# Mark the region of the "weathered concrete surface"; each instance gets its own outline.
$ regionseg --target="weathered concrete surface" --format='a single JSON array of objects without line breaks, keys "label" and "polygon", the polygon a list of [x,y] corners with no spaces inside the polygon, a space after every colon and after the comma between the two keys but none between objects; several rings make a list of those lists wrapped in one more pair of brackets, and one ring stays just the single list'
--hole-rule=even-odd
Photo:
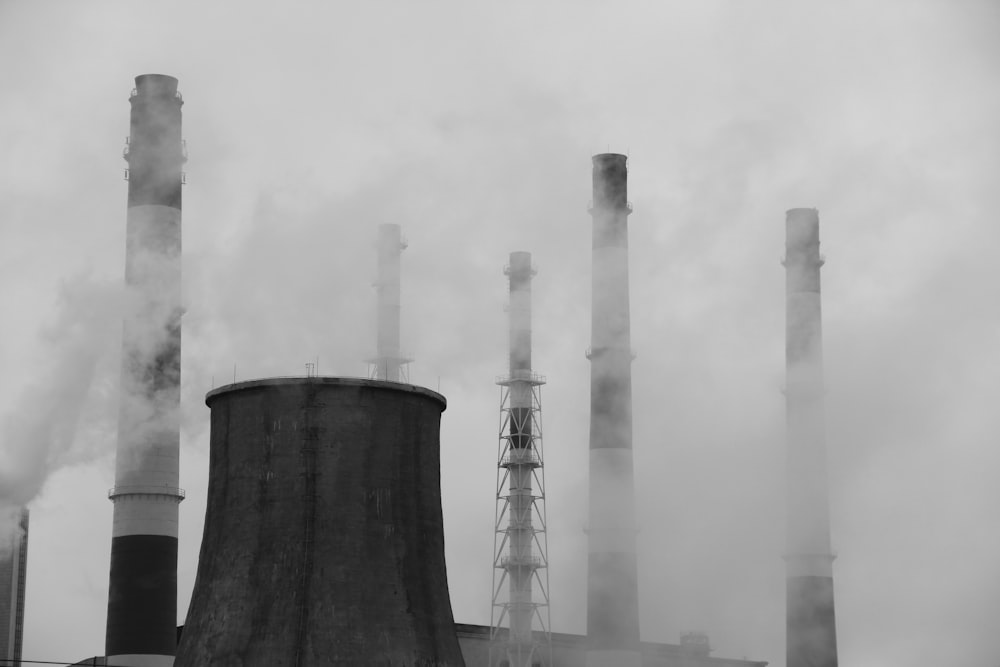
[{"label": "weathered concrete surface", "polygon": [[177,666],[325,665],[464,666],[455,629],[446,580],[439,478],[439,424],[446,400],[435,392],[403,384],[340,378],[286,378],[239,383],[215,390],[205,398],[211,409],[210,479],[204,535],[194,593],[176,661]]}]

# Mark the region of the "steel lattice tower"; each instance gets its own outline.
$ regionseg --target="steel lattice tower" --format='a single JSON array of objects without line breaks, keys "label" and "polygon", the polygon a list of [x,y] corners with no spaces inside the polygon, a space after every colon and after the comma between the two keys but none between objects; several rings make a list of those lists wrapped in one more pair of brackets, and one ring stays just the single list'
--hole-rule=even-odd
[{"label": "steel lattice tower", "polygon": [[[551,664],[551,645],[543,447],[542,442],[540,390],[546,379],[531,370],[531,279],[534,273],[529,252],[513,252],[505,272],[510,283],[510,374],[496,379],[501,391],[501,418],[498,449],[492,597],[490,665],[505,664],[514,667]],[[533,630],[537,620],[539,633]]]}]

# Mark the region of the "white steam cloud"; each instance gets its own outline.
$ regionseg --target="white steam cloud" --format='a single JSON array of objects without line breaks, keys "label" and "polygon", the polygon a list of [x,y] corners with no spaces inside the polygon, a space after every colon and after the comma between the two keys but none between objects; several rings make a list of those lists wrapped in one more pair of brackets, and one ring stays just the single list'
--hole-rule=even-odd
[{"label": "white steam cloud", "polygon": [[112,369],[114,357],[108,353],[117,348],[121,318],[122,290],[118,285],[94,281],[86,275],[60,285],[57,314],[38,335],[48,353],[36,375],[3,417],[0,453],[0,536],[13,532],[20,509],[39,495],[50,475],[61,467],[92,459],[110,450],[114,442],[114,401],[117,385]]}]

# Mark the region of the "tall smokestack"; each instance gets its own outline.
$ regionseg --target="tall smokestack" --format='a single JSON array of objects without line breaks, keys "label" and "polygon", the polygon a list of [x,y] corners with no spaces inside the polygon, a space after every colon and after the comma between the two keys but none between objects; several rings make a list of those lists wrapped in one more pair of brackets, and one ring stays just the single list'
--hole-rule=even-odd
[{"label": "tall smokestack", "polygon": [[588,667],[638,667],[641,663],[638,602],[634,483],[632,443],[631,361],[627,222],[631,209],[627,199],[627,157],[619,154],[600,154],[593,157],[593,192],[592,345],[588,353],[591,364],[591,410],[590,443],[588,609],[587,614]]},{"label": "tall smokestack", "polygon": [[446,574],[440,487],[439,428],[445,397],[421,387],[363,379],[311,377],[266,379],[228,385],[210,392],[205,399],[211,410],[209,487],[203,537],[194,590],[177,658],[178,667],[220,665],[320,667],[370,665],[464,667],[450,603]]},{"label": "tall smokestack", "polygon": [[136,77],[136,88],[132,91],[130,135],[124,154],[129,166],[125,281],[132,308],[124,321],[120,403],[115,486],[109,494],[114,506],[106,644],[109,664],[158,667],[172,664],[176,648],[176,586],[178,507],[184,493],[178,488],[179,444],[179,397],[181,345],[181,193],[184,152],[181,136],[181,99],[175,77],[149,73]]},{"label": "tall smokestack", "polygon": [[[544,654],[546,664],[550,664],[551,642],[549,616],[547,533],[545,517],[544,464],[541,442],[540,387],[546,380],[532,371],[531,281],[534,273],[529,252],[512,252],[506,272],[509,278],[509,375],[498,380],[501,387],[501,428],[499,452],[496,507],[493,600],[491,626],[491,654],[500,653],[511,667],[533,667]],[[498,627],[505,617],[510,624],[505,641]],[[533,625],[536,617],[545,639],[536,640]],[[507,581],[506,601],[502,601],[503,583]],[[490,665],[499,663],[491,658]]]},{"label": "tall smokestack", "polygon": [[509,466],[509,499],[511,504],[508,523],[509,547],[508,572],[511,607],[509,612],[512,667],[530,667],[532,655],[532,624],[534,613],[532,602],[532,582],[535,572],[535,562],[533,558],[532,493],[532,478],[534,465],[532,439],[531,314],[531,256],[528,252],[511,253],[508,271],[510,295],[510,399],[510,419],[509,428],[512,460]]},{"label": "tall smokestack", "polygon": [[402,358],[400,348],[401,288],[401,275],[400,260],[401,252],[408,246],[402,241],[400,226],[395,224],[381,224],[379,228],[377,247],[378,258],[377,301],[377,356],[369,362],[373,365],[370,376],[374,379],[396,382],[409,380],[405,365],[411,360]]},{"label": "tall smokestack", "polygon": [[[23,508],[15,514],[19,519],[12,524],[12,532],[0,535],[0,665],[16,667],[21,667],[24,622],[29,516],[28,508]],[[8,508],[0,508],[1,512]]]},{"label": "tall smokestack", "polygon": [[786,372],[787,466],[787,514],[786,667],[837,667],[837,657],[831,546],[827,487],[822,345],[820,269],[824,261],[819,252],[819,220],[817,209],[798,208],[786,211]]}]

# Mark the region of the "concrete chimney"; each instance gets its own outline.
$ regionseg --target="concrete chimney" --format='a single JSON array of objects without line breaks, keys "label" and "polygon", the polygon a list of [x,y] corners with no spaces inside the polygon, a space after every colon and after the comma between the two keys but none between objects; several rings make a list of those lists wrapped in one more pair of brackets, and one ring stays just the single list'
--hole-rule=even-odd
[{"label": "concrete chimney", "polygon": [[[26,507],[11,513],[12,524],[10,532],[4,533],[0,532],[0,665],[20,666],[22,658],[28,539],[29,511]],[[6,512],[8,507],[0,507],[0,511]]]},{"label": "concrete chimney", "polygon": [[786,212],[786,367],[787,473],[787,520],[786,667],[837,667],[837,656],[832,565],[834,558],[831,547],[826,465],[820,273],[824,261],[819,252],[819,217],[816,209],[796,208]]},{"label": "concrete chimney", "polygon": [[[534,272],[531,265],[531,254],[527,252],[511,252],[506,272],[509,278],[509,293],[510,297],[509,316],[509,368],[511,381],[527,381],[531,380],[532,362],[531,300],[531,283]],[[522,449],[530,445],[531,433],[531,420],[527,418],[532,407],[530,384],[511,385],[511,427],[512,447],[516,449]]]},{"label": "concrete chimney", "polygon": [[368,361],[373,365],[371,378],[395,382],[408,381],[406,365],[410,360],[401,357],[400,342],[401,295],[401,279],[400,256],[406,245],[402,240],[400,226],[395,224],[381,224],[379,228],[377,247],[378,259],[378,278],[376,283],[377,297],[377,346],[376,357]]},{"label": "concrete chimney", "polygon": [[136,76],[136,86],[132,93],[130,134],[124,155],[128,165],[128,195],[125,281],[131,309],[124,322],[115,487],[109,493],[114,509],[106,638],[108,665],[163,667],[172,664],[176,646],[176,589],[178,506],[184,494],[178,487],[179,463],[179,399],[181,348],[181,208],[182,166],[185,159],[181,131],[181,100],[175,77],[155,74]]},{"label": "concrete chimney", "polygon": [[634,483],[632,442],[631,360],[627,222],[631,209],[627,199],[627,157],[619,154],[600,154],[593,157],[593,190],[592,345],[587,355],[591,362],[591,410],[590,433],[588,604],[587,615],[587,667],[640,667],[640,658]]}]

